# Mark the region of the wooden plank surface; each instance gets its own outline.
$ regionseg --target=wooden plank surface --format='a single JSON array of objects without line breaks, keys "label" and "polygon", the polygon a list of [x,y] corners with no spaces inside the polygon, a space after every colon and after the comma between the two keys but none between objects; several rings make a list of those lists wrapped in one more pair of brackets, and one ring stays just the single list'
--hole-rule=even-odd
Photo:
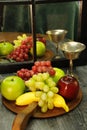
[{"label": "wooden plank surface", "polygon": [[[80,87],[81,87],[83,93],[83,97],[81,102],[78,107],[77,107],[72,111],[68,113],[61,116],[51,118],[47,119],[37,119],[32,118],[29,122],[26,130],[87,130],[87,66],[80,66],[82,67],[77,67],[76,70],[76,74],[78,74],[79,78]],[[1,98],[0,100],[0,130],[11,130],[13,121],[16,115],[4,107],[1,101]],[[3,76],[6,76],[4,73]]]}]

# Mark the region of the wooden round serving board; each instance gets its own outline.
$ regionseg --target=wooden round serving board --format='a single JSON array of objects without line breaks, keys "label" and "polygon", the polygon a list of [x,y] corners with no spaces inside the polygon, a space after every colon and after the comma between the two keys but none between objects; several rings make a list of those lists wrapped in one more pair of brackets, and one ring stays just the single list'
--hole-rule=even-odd
[{"label": "wooden round serving board", "polygon": [[[53,110],[49,110],[45,113],[43,113],[41,112],[39,107],[38,106],[32,116],[35,118],[46,118],[58,116],[62,115],[66,113],[64,110],[65,109],[59,108],[54,108]],[[9,101],[2,97],[2,102],[6,108],[7,108],[13,112],[17,114],[18,114],[26,108],[28,106],[20,106],[22,107],[15,105],[15,102],[13,101]],[[69,107],[70,111],[77,107],[81,101],[82,97],[82,90],[80,89],[78,94],[76,98],[77,99],[75,99],[71,101],[67,102],[67,104]]]}]

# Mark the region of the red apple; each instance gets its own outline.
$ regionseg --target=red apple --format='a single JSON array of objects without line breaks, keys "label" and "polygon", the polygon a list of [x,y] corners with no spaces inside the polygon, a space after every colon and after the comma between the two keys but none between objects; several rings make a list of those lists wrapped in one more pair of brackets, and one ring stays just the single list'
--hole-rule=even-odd
[{"label": "red apple", "polygon": [[65,75],[67,76],[62,76],[64,77],[60,78],[57,85],[59,89],[59,94],[64,97],[64,98],[68,100],[72,100],[75,99],[78,94],[79,88],[79,84],[78,80],[74,77],[69,75]]}]

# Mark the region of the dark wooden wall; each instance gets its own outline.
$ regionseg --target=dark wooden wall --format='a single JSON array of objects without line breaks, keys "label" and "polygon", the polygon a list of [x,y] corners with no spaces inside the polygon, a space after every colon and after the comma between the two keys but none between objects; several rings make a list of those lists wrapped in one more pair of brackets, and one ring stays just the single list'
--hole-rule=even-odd
[{"label": "dark wooden wall", "polygon": [[83,6],[82,11],[82,15],[81,28],[81,35],[80,38],[81,36],[81,41],[85,43],[87,46],[87,0],[83,0]]},{"label": "dark wooden wall", "polygon": [[3,5],[0,5],[0,32],[2,27],[3,21]]},{"label": "dark wooden wall", "polygon": [[[87,0],[77,0],[78,1],[83,1],[82,15],[81,26],[81,32],[80,37],[80,41],[86,44],[87,46]],[[1,1],[0,8],[0,32],[2,27],[3,21],[3,12],[4,2],[2,3]],[[54,0],[55,3],[56,2],[64,2],[77,1],[75,0]],[[53,0],[47,1],[49,0],[43,0],[42,3],[45,2],[49,2],[49,3],[53,1]],[[38,1],[37,3],[39,3]],[[5,2],[5,4],[6,4],[6,3]]]}]

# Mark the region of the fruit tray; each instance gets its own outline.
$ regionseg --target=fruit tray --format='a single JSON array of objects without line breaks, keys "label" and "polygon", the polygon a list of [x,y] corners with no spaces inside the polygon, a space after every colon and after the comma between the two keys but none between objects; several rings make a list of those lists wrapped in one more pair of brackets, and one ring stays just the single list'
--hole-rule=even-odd
[{"label": "fruit tray", "polygon": [[[17,115],[14,120],[13,122],[12,129],[13,130],[17,129],[18,127],[18,130],[25,129],[26,125],[30,117],[36,118],[40,118],[44,119],[42,118],[47,118],[59,116],[68,113],[63,110],[65,109],[59,108],[54,108],[53,110],[49,110],[45,113],[43,113],[41,112],[39,106],[38,108],[37,103],[33,102],[33,103],[27,106],[20,106],[22,107],[15,105],[15,102],[14,101],[10,101],[6,100],[3,96],[2,98],[2,102],[6,108],[13,112],[17,114]],[[78,106],[82,99],[82,91],[80,87],[79,92],[76,98],[77,99],[75,99],[71,101],[67,102],[67,104],[69,107],[69,112],[74,109]]]},{"label": "fruit tray", "polygon": [[[41,112],[39,108],[38,108],[33,115],[34,118],[46,118],[58,116],[67,113],[61,108],[56,108],[52,110],[47,111],[49,112],[43,113]],[[27,107],[28,106],[21,106],[21,107],[16,105],[14,101],[10,101],[6,100],[3,96],[2,99],[2,101],[5,107],[12,111],[13,112],[17,114]],[[73,101],[68,101],[67,104],[69,107],[70,111],[74,109],[76,107],[77,107],[80,102],[81,102],[82,98],[82,90],[80,89],[78,94],[76,98],[77,99],[71,100]]]}]

